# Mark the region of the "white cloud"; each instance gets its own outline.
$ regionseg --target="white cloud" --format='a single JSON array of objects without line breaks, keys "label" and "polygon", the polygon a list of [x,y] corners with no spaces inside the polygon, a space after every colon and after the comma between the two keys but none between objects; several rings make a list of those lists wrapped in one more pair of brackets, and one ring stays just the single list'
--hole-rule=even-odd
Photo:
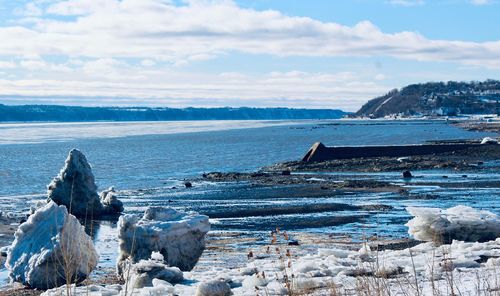
[{"label": "white cloud", "polygon": [[119,71],[115,68],[125,65],[124,64],[115,59],[107,58],[103,58],[105,59],[100,59],[92,61],[87,62],[83,64],[83,71],[87,74],[94,77],[101,76],[105,77],[113,74]]},{"label": "white cloud", "polygon": [[[350,110],[355,110],[368,99],[384,93],[393,87],[380,69],[369,70],[365,67],[327,73],[311,70],[279,71],[262,74],[241,73],[242,68],[224,69],[224,74],[186,72],[183,66],[238,53],[268,55],[279,58],[292,56],[315,57],[389,57],[421,61],[450,62],[474,67],[500,69],[500,41],[477,42],[433,40],[414,32],[385,33],[370,22],[364,21],[352,26],[320,21],[305,17],[291,17],[276,11],[259,11],[241,8],[229,0],[189,0],[179,7],[166,0],[72,0],[68,1],[49,1],[45,11],[23,14],[31,17],[13,25],[0,27],[0,39],[9,41],[0,43],[0,68],[8,79],[0,79],[0,95],[15,95],[39,97],[51,96],[63,103],[71,103],[71,96],[108,98],[100,104],[126,105],[213,106],[243,106],[341,107]],[[392,3],[402,5],[418,4],[424,1],[397,0]],[[38,0],[35,7],[41,7]]]},{"label": "white cloud", "polygon": [[54,4],[48,7],[47,13],[52,14],[69,16],[73,16],[84,15],[99,11],[101,9],[110,9],[117,8],[116,1],[110,0],[73,0],[71,1],[62,1]]},{"label": "white cloud", "polygon": [[16,63],[8,61],[1,61],[0,59],[0,69],[12,69],[17,67]]},{"label": "white cloud", "polygon": [[[74,103],[71,98],[78,97],[93,97],[116,98],[114,105],[163,105],[180,107],[193,106],[287,106],[315,108],[344,108],[348,110],[355,110],[367,99],[385,92],[390,88],[374,82],[370,79],[351,72],[327,73],[311,73],[298,71],[282,72],[274,72],[262,75],[247,75],[239,73],[223,73],[219,75],[199,74],[165,71],[139,71],[129,66],[119,66],[113,70],[107,68],[118,65],[114,62],[98,60],[89,66],[88,62],[83,68],[88,70],[119,72],[122,78],[118,80],[107,77],[99,80],[89,77],[76,80],[60,78],[52,80],[42,73],[30,79],[12,80],[0,80],[0,95],[19,95],[29,97],[59,97],[60,103]],[[96,104],[106,104],[100,99]],[[143,75],[143,78],[132,77]],[[128,101],[123,98],[134,98]]]},{"label": "white cloud", "polygon": [[46,62],[42,60],[36,59],[32,59],[30,60],[24,60],[20,61],[20,66],[28,70],[37,70],[45,68],[48,66]]},{"label": "white cloud", "polygon": [[206,0],[192,0],[183,6],[175,6],[169,2],[158,0],[74,0],[58,2],[47,8],[48,13],[80,16],[63,20],[50,18],[39,19],[34,26],[16,26],[0,27],[0,40],[10,40],[0,44],[0,55],[34,54],[43,55],[65,55],[74,57],[151,59],[172,62],[178,65],[219,56],[234,51],[255,54],[264,54],[280,56],[384,56],[425,61],[443,61],[484,66],[496,65],[500,59],[500,41],[480,42],[433,40],[414,32],[385,33],[368,21],[361,22],[353,26],[345,26],[335,23],[322,22],[310,18],[286,16],[276,11],[259,11],[241,8],[229,0],[210,1]]},{"label": "white cloud", "polygon": [[41,73],[39,72],[50,73],[62,73],[60,72],[67,73],[72,72],[73,70],[68,63],[48,63],[43,59],[39,57],[28,57],[20,61],[19,62],[19,66],[25,70],[31,71],[30,76],[34,72]]},{"label": "white cloud", "polygon": [[154,60],[149,59],[145,59],[141,61],[141,65],[147,67],[151,67],[157,64],[156,63]]},{"label": "white cloud", "polygon": [[30,3],[25,4],[23,8],[19,9],[16,9],[15,12],[18,15],[26,17],[38,17],[42,15],[43,14],[43,10],[35,3],[34,2],[30,2]]}]

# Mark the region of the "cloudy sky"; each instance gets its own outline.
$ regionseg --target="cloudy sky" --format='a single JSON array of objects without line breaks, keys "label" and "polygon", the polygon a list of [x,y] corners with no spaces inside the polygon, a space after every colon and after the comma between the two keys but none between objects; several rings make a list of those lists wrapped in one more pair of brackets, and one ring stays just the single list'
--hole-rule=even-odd
[{"label": "cloudy sky", "polygon": [[191,106],[275,106],[321,108],[340,108],[351,111],[360,107],[366,100],[410,83],[444,80],[479,80],[500,78],[500,0],[222,0],[65,0],[0,0],[0,102],[8,104],[34,103],[79,105],[164,106],[178,107]]}]

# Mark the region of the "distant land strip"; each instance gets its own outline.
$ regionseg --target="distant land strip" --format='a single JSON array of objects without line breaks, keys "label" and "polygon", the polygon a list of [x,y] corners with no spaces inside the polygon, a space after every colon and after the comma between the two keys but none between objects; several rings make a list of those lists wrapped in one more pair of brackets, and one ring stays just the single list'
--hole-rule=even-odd
[{"label": "distant land strip", "polygon": [[254,108],[246,107],[232,108],[228,107],[216,108],[194,108],[136,107],[92,107],[72,106],[50,105],[6,105],[0,104],[0,122],[77,122],[100,121],[176,121],[199,120],[282,120],[305,119],[338,119],[350,114],[341,110],[333,109],[305,109],[283,108]]},{"label": "distant land strip", "polygon": [[455,116],[471,114],[496,114],[500,115],[500,80],[489,79],[484,81],[458,82],[457,81],[439,82],[431,82],[416,84],[412,84],[399,89],[394,89],[382,96],[372,99],[362,106],[353,116],[359,117],[378,118],[399,116],[397,117],[424,116]]}]

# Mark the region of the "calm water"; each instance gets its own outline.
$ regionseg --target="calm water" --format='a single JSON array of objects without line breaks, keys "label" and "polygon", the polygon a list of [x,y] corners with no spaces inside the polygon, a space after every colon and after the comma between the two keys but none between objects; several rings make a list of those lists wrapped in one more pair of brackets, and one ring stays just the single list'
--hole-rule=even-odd
[{"label": "calm water", "polygon": [[[448,171],[428,171],[414,172],[421,177],[404,184],[399,173],[334,173],[340,179],[368,179],[383,180],[403,185],[414,194],[435,196],[439,199],[404,199],[397,193],[352,193],[339,196],[322,196],[315,198],[304,198],[291,187],[254,187],[244,183],[218,184],[207,182],[195,182],[192,189],[183,189],[183,180],[211,171],[249,171],[281,161],[300,159],[316,140],[331,145],[414,144],[429,140],[448,139],[478,139],[492,134],[465,131],[448,125],[444,122],[402,121],[322,121],[269,122],[255,121],[216,121],[208,122],[91,123],[0,124],[0,211],[18,213],[27,209],[36,200],[44,199],[46,186],[62,167],[68,151],[73,147],[82,150],[92,164],[95,177],[101,190],[113,185],[119,190],[127,212],[139,213],[151,205],[164,205],[213,215],[211,222],[215,231],[239,231],[255,236],[265,236],[272,227],[281,226],[290,230],[328,233],[375,234],[392,237],[405,237],[407,229],[404,225],[409,219],[404,207],[417,206],[450,207],[461,203],[500,213],[498,199],[500,188],[470,188],[469,183],[486,180],[500,180],[500,174],[492,170],[470,175],[465,179],[459,174]],[[102,266],[113,266],[117,248],[115,223],[97,224],[95,238]],[[329,211],[307,214],[301,213],[301,209],[317,204],[334,204],[339,203],[359,205],[368,204],[392,205],[394,209],[388,212],[340,211]],[[235,212],[245,209],[265,208],[270,209],[284,206],[295,207],[296,211],[287,215],[238,216],[215,218],[230,211]],[[355,217],[355,222],[336,224],[332,222],[345,217]],[[450,178],[442,179],[444,173]],[[454,188],[445,188],[452,183]]]},{"label": "calm water", "polygon": [[182,178],[210,171],[247,171],[282,161],[300,159],[314,142],[319,141],[329,145],[415,144],[428,140],[470,138],[480,138],[489,134],[464,131],[441,122],[384,122],[342,121],[320,122],[304,121],[300,122],[274,121],[199,121],[195,122],[84,123],[16,124],[0,124],[0,196],[18,196],[44,193],[46,186],[61,168],[69,150],[74,147],[82,150],[92,164],[97,183],[101,189],[114,186],[120,189],[143,189],[161,186],[165,180]]}]

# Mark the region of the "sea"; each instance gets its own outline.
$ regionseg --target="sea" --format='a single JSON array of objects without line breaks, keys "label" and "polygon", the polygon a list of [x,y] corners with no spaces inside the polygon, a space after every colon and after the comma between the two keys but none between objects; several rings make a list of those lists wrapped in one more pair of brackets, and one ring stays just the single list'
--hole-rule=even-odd
[{"label": "sea", "polygon": [[[27,212],[35,203],[46,199],[46,187],[62,168],[68,153],[73,147],[82,150],[91,164],[99,190],[115,187],[123,201],[126,213],[140,213],[150,205],[160,205],[226,217],[210,219],[213,231],[223,233],[233,232],[252,237],[264,236],[277,226],[293,231],[312,233],[380,235],[388,237],[408,237],[406,223],[410,218],[405,209],[409,206],[449,207],[463,204],[500,213],[500,204],[496,200],[500,194],[500,188],[473,186],[481,181],[500,181],[500,172],[487,169],[469,174],[465,180],[461,173],[447,170],[417,171],[419,178],[409,182],[402,181],[400,172],[379,173],[331,172],[340,179],[369,179],[386,181],[404,186],[414,194],[434,198],[404,199],[396,192],[353,192],[349,194],[306,198],[286,186],[266,187],[254,187],[247,183],[212,183],[199,178],[204,173],[216,171],[227,172],[251,172],[276,163],[301,159],[313,143],[320,141],[328,146],[414,144],[435,140],[480,139],[495,134],[468,131],[452,126],[445,121],[403,120],[395,121],[373,120],[301,120],[295,121],[191,121],[157,122],[25,123],[0,123],[0,210],[3,215],[18,215]],[[107,221],[96,225],[93,236],[100,256],[100,266],[113,266],[117,253],[116,223]],[[372,204],[393,206],[393,210],[371,214],[359,211],[328,211],[304,214],[302,209],[317,203],[325,204],[336,203],[360,205]],[[297,211],[283,215],[264,214],[255,216],[220,215],[229,211],[260,208],[284,207],[293,207]],[[344,223],[326,223],[337,217],[359,217],[363,219],[345,219]],[[185,180],[195,180],[192,188],[184,188]],[[0,282],[6,280],[5,270],[0,269]]]}]

